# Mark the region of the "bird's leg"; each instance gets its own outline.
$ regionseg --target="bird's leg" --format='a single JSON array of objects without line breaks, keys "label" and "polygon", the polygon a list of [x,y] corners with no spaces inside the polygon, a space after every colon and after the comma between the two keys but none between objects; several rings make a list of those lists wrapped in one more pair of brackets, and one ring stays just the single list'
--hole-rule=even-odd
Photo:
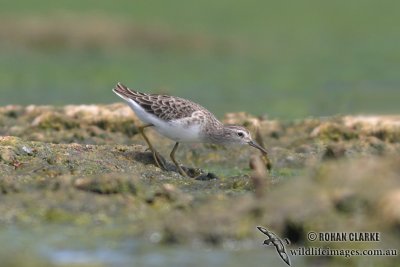
[{"label": "bird's leg", "polygon": [[147,137],[144,132],[144,128],[155,126],[152,124],[148,124],[138,127],[138,130],[146,142],[149,148],[152,152],[154,160],[157,166],[162,169],[167,170],[166,163],[165,159],[155,150]]},{"label": "bird's leg", "polygon": [[180,142],[176,142],[170,154],[170,157],[173,162],[176,166],[180,174],[185,177],[189,177],[189,176],[181,167],[178,163],[175,158],[175,153],[178,147],[179,143]]}]

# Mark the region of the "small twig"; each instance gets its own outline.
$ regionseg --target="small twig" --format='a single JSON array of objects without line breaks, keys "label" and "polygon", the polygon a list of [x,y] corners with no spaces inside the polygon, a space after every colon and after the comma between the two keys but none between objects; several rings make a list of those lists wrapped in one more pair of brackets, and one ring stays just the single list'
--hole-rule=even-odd
[{"label": "small twig", "polygon": [[267,181],[268,173],[265,166],[263,161],[260,156],[256,155],[252,155],[250,161],[250,167],[253,171],[250,176],[253,186],[255,190],[255,197],[258,198],[262,198],[265,194],[265,190],[268,184],[268,179]]},{"label": "small twig", "polygon": [[[255,139],[258,144],[265,149],[264,142],[264,141],[260,132],[259,127],[260,126],[256,126],[256,134]],[[262,153],[262,159],[264,163],[264,164],[268,170],[270,170],[272,169],[272,165],[270,160],[268,154]]]}]

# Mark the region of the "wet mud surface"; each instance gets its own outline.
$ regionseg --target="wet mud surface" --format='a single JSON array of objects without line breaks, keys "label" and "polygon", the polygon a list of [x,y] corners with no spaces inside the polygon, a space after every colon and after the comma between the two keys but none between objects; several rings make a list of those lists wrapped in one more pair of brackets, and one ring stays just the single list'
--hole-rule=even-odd
[{"label": "wet mud surface", "polygon": [[[287,237],[295,244],[311,245],[306,236],[309,231],[380,231],[385,238],[385,242],[378,245],[399,248],[400,209],[400,116],[346,116],[326,118],[311,118],[294,121],[281,121],[258,118],[245,113],[225,114],[224,122],[245,125],[268,150],[273,169],[268,172],[258,151],[250,147],[225,147],[203,144],[182,145],[175,157],[187,168],[199,168],[210,174],[203,179],[185,178],[178,174],[168,156],[174,144],[150,129],[146,130],[154,145],[166,159],[171,170],[165,171],[157,168],[136,127],[139,122],[124,104],[103,105],[51,107],[47,106],[9,106],[0,108],[0,225],[3,230],[12,227],[47,227],[58,225],[88,229],[94,228],[111,239],[142,238],[161,245],[194,245],[220,247],[230,242],[258,242],[263,240],[255,226],[261,225],[272,229],[280,236]],[[351,248],[377,246],[371,243],[350,243]],[[385,266],[395,266],[392,258],[384,258]],[[342,260],[356,265],[357,258]],[[344,246],[337,243],[330,243],[331,248]]]}]

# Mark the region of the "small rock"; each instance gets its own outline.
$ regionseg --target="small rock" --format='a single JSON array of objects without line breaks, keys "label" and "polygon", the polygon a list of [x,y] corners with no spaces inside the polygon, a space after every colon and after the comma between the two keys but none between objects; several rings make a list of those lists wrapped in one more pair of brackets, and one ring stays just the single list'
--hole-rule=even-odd
[{"label": "small rock", "polygon": [[326,148],[326,150],[324,154],[323,155],[323,159],[327,160],[332,159],[336,159],[344,157],[346,153],[346,149],[345,145],[341,143],[336,143],[338,144],[329,144]]},{"label": "small rock", "polygon": [[16,154],[11,147],[4,147],[4,149],[0,150],[0,160],[1,160],[6,163],[9,164],[13,163],[16,159]]},{"label": "small rock", "polygon": [[29,155],[33,155],[33,151],[30,147],[24,146],[23,145],[22,150]]}]

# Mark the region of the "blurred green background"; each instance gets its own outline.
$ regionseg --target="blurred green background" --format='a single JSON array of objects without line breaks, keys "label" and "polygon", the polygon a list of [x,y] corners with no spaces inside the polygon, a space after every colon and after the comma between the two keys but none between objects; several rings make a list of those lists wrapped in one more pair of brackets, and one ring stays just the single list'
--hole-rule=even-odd
[{"label": "blurred green background", "polygon": [[159,0],[135,1],[83,0],[54,1],[46,0],[0,1],[0,105],[15,104],[52,104],[109,103],[120,101],[110,90],[118,80],[133,88],[147,92],[159,92],[178,95],[199,102],[220,116],[226,112],[245,111],[260,115],[265,114],[280,118],[300,118],[306,116],[322,116],[343,113],[398,113],[400,109],[400,33],[400,2],[391,0],[281,1],[250,0],[246,1],[210,0],[197,1]]}]

